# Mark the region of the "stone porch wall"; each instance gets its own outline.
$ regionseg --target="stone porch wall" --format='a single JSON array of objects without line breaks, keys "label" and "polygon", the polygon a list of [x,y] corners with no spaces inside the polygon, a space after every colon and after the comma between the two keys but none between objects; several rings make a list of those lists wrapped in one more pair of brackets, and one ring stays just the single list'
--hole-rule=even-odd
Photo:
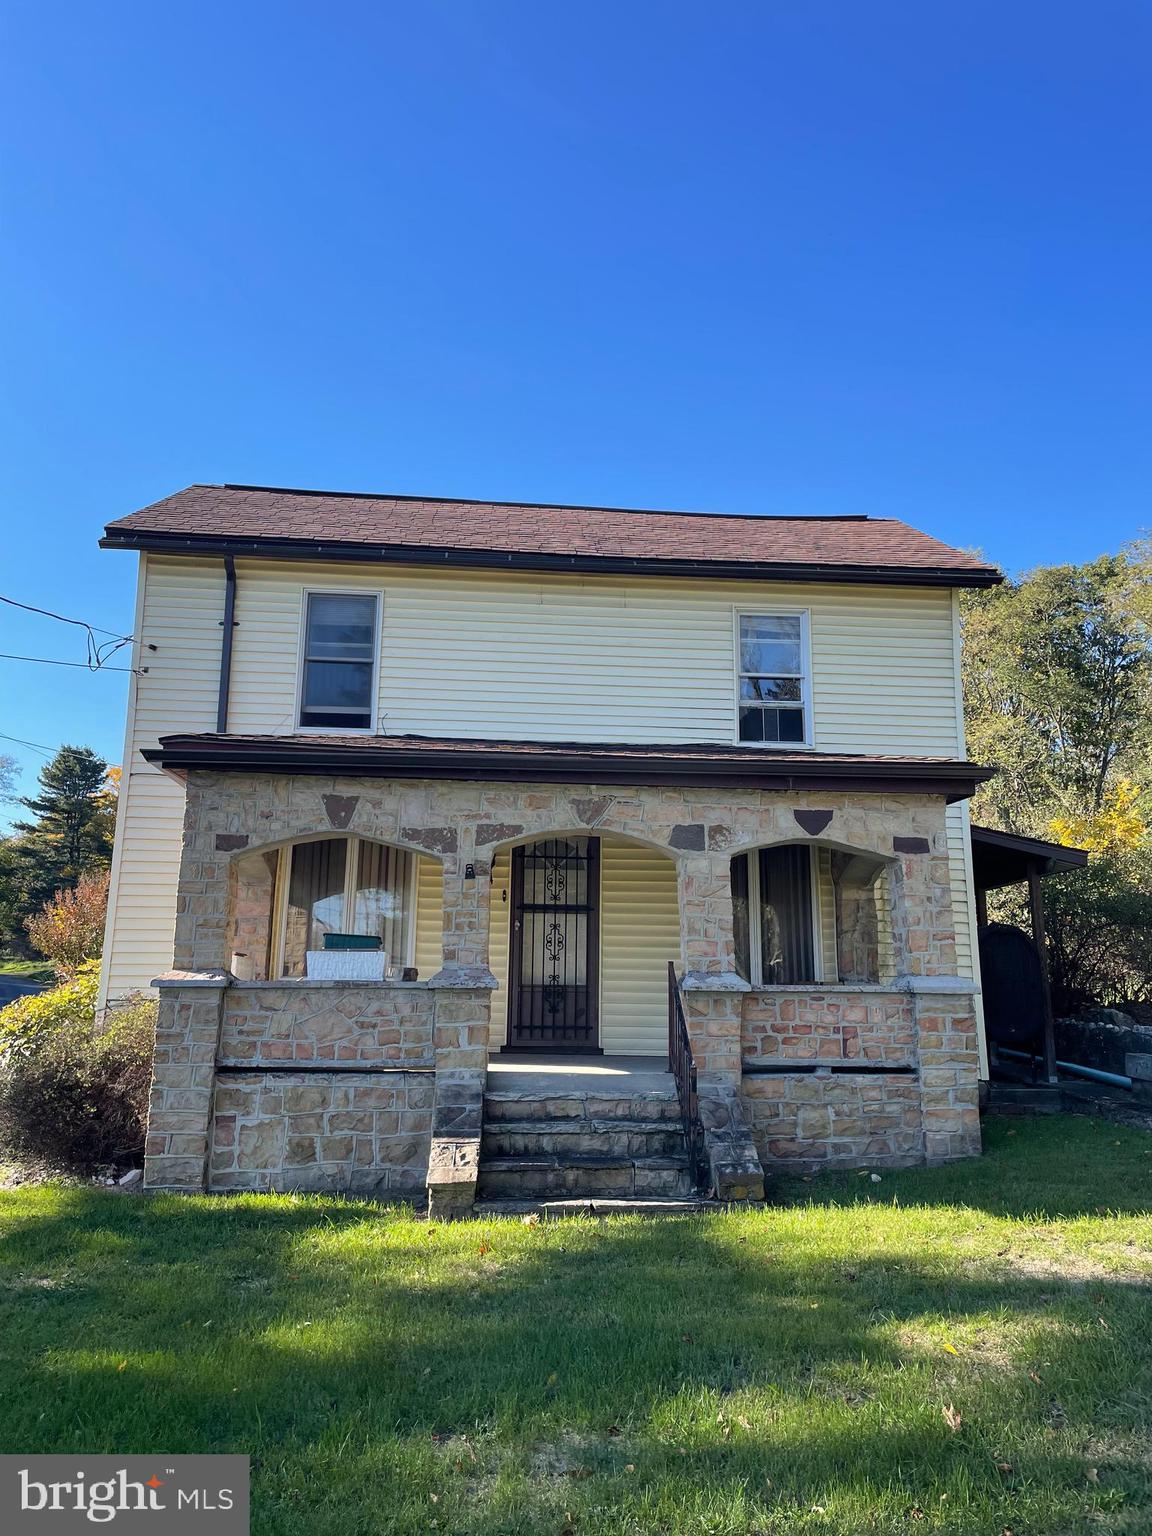
[{"label": "stone porch wall", "polygon": [[747,993],[742,1006],[742,1054],[745,1061],[849,1062],[854,1060],[898,1066],[915,1064],[919,1052],[914,1002],[910,994],[888,989],[846,986],[819,989],[779,989]]},{"label": "stone porch wall", "polygon": [[[745,1116],[763,1166],[901,1166],[974,1155],[980,1151],[977,1036],[971,986],[956,979],[906,978],[900,988],[842,987],[816,990],[784,989],[746,994],[742,1001],[742,1098]],[[772,1067],[770,1073],[747,1070],[759,1066]]]},{"label": "stone porch wall", "polygon": [[434,1066],[433,1034],[436,996],[424,983],[359,984],[295,981],[284,983],[233,983],[225,993],[218,1059],[225,1065],[306,1063],[361,1064],[368,1066]]},{"label": "stone porch wall", "polygon": [[925,1161],[921,1083],[912,1075],[846,1075],[825,1073],[745,1075],[742,1087],[745,1114],[763,1165],[812,1169],[823,1166],[904,1166]]},{"label": "stone porch wall", "polygon": [[221,1075],[216,1083],[207,1187],[213,1191],[260,1190],[338,1191],[380,1197],[423,1199],[433,1125],[434,1073],[430,1070],[380,1073],[345,1072],[320,1074],[243,1072]]}]

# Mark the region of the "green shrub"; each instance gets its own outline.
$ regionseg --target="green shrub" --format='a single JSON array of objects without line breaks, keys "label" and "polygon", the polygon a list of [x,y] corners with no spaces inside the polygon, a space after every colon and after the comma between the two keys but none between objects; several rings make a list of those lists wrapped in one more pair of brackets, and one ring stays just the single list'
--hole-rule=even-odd
[{"label": "green shrub", "polygon": [[0,1052],[28,1049],[41,1035],[51,1033],[69,1024],[85,1021],[90,1027],[94,1022],[100,975],[100,960],[90,960],[80,966],[74,977],[45,991],[19,998],[0,1010]]},{"label": "green shrub", "polygon": [[34,997],[21,999],[0,1011],[0,1139],[13,1155],[86,1171],[98,1165],[138,1163],[142,1155],[155,1023],[155,1004],[143,996],[127,999],[98,1024],[94,1013],[100,965],[96,962],[84,966],[74,980]]}]

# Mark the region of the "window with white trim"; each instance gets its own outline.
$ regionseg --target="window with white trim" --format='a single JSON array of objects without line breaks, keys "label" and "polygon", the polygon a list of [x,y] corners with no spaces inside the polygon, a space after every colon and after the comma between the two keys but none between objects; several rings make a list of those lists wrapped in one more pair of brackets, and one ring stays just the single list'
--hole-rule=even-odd
[{"label": "window with white trim", "polygon": [[371,730],[374,722],[373,698],[377,641],[378,600],[375,595],[313,590],[305,595],[299,724],[307,728]]},{"label": "window with white trim", "polygon": [[821,980],[818,939],[818,908],[813,879],[812,849],[805,845],[788,845],[762,849],[736,857],[731,864],[731,882],[737,969],[754,987],[814,983]]},{"label": "window with white trim", "polygon": [[739,742],[775,745],[803,745],[808,742],[805,616],[800,613],[786,614],[741,613],[737,615],[738,735]]}]

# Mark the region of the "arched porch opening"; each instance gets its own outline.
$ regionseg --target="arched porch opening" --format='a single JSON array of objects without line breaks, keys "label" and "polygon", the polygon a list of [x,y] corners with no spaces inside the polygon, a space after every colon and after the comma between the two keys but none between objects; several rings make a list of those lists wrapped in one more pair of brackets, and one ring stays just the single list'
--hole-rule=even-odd
[{"label": "arched porch opening", "polygon": [[799,840],[746,849],[732,858],[730,868],[736,972],[755,989],[785,986],[820,986],[885,983],[896,975],[896,965],[889,866],[893,862],[870,852],[814,840]]},{"label": "arched porch opening", "polygon": [[491,865],[489,964],[499,984],[493,998],[491,1045],[492,1053],[591,1054],[665,1058],[667,1049],[667,966],[681,955],[676,857],[656,844],[617,833],[580,827],[519,838],[495,848]]},{"label": "arched porch opening", "polygon": [[229,969],[241,981],[324,979],[398,979],[415,969],[426,976],[440,966],[443,874],[438,860],[416,850],[363,836],[314,834],[235,854],[230,865]]}]

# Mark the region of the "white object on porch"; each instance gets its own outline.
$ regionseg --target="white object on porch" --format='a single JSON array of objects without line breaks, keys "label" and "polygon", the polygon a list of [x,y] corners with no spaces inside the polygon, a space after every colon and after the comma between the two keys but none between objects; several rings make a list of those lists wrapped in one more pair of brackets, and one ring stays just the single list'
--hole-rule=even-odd
[{"label": "white object on porch", "polygon": [[388,962],[388,952],[384,950],[308,950],[306,954],[306,973],[309,980],[362,981],[384,981]]}]

